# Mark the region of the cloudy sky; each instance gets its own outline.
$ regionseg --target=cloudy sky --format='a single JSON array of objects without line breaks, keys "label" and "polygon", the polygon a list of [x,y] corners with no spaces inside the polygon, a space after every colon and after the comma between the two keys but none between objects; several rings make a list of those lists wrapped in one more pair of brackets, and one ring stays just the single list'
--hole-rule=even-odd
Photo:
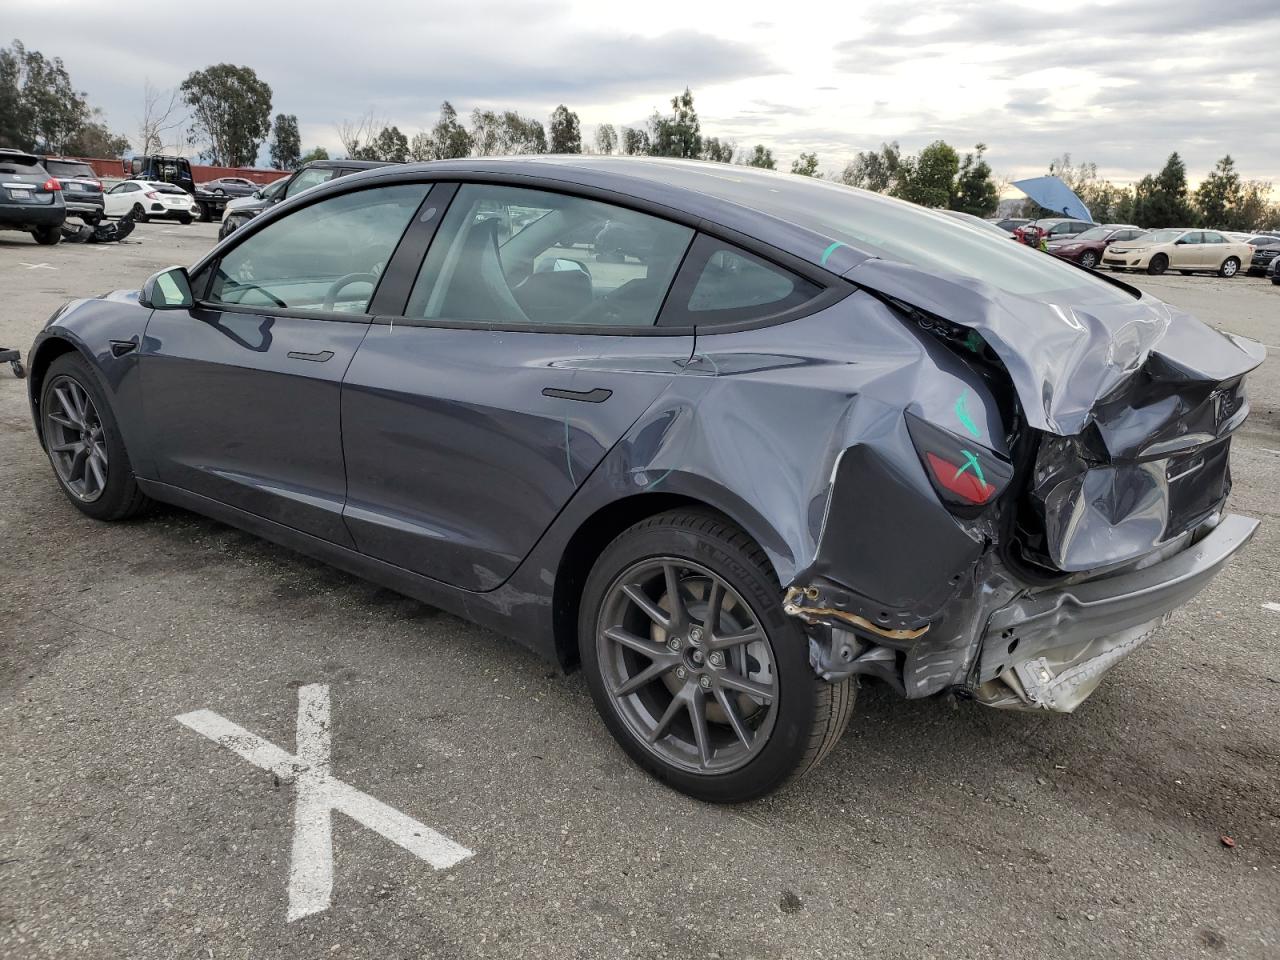
[{"label": "cloudy sky", "polygon": [[371,0],[365,3],[283,0],[202,3],[136,0],[121,6],[86,0],[3,0],[0,45],[14,38],[65,62],[74,80],[117,131],[135,137],[145,81],[172,88],[193,70],[221,61],[252,66],[274,91],[274,110],[298,114],[305,146],[337,147],[336,122],[372,112],[410,134],[434,124],[441,99],[450,99],[462,114],[477,107],[514,108],[542,119],[561,101],[579,113],[587,138],[598,123],[637,125],[687,84],[693,90],[705,134],[769,145],[784,163],[802,151],[817,151],[822,169],[837,170],[856,152],[895,139],[911,152],[939,137],[963,149],[981,140],[998,175],[1035,175],[1060,153],[1097,163],[1102,175],[1124,183],[1158,168],[1173,149],[1182,153],[1194,182],[1228,151],[1245,177],[1280,182],[1280,3],[1273,0],[1085,0],[938,0],[928,3],[671,0],[454,0]]}]

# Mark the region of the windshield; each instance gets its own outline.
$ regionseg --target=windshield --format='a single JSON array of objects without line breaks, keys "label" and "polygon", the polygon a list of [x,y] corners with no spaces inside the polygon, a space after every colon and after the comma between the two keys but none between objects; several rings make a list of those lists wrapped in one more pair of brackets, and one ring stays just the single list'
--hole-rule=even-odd
[{"label": "windshield", "polygon": [[63,178],[75,178],[96,179],[94,172],[87,164],[77,162],[54,160],[46,160],[45,167],[52,176]]},{"label": "windshield", "polygon": [[1099,227],[1095,227],[1085,231],[1074,238],[1074,242],[1081,242],[1099,240],[1104,240],[1114,231],[1108,228]]}]

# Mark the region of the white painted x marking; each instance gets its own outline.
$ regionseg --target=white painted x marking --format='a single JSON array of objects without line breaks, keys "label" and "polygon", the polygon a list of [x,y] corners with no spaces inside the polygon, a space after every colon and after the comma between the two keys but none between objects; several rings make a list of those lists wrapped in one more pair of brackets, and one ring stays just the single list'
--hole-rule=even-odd
[{"label": "white painted x marking", "polygon": [[23,261],[17,262],[30,270],[42,269],[55,270],[56,268],[46,262],[36,263],[31,263]]},{"label": "white painted x marking", "polygon": [[333,877],[331,812],[337,810],[441,870],[471,857],[473,853],[434,830],[332,776],[331,769],[330,703],[327,685],[315,684],[299,688],[295,756],[210,710],[200,710],[174,717],[177,721],[283,780],[295,782],[294,829],[287,918],[289,922],[325,910],[330,906]]}]

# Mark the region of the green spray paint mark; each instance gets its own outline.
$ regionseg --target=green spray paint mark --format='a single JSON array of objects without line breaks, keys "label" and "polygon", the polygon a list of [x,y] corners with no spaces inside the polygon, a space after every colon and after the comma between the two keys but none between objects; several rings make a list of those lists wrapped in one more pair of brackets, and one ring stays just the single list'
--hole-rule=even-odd
[{"label": "green spray paint mark", "polygon": [[975,331],[970,331],[962,345],[967,349],[975,353],[979,353],[983,344],[981,336]]},{"label": "green spray paint mark", "polygon": [[962,424],[970,434],[976,438],[980,438],[981,434],[977,426],[972,419],[967,406],[967,399],[969,391],[966,389],[957,400],[954,407],[955,413]]},{"label": "green spray paint mark", "polygon": [[958,479],[963,473],[972,468],[980,484],[985,489],[987,486],[980,464],[976,455],[967,449],[961,451],[965,458],[965,463],[956,471],[954,479]]},{"label": "green spray paint mark", "polygon": [[820,265],[825,266],[828,260],[834,251],[840,247],[845,246],[842,242],[836,241],[828,246],[821,255],[820,261]]}]

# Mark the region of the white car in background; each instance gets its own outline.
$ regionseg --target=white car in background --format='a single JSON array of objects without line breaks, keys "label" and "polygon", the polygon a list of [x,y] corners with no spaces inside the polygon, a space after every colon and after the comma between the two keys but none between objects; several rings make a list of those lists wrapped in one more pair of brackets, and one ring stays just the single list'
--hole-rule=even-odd
[{"label": "white car in background", "polygon": [[176,185],[158,181],[126,180],[111,188],[104,196],[104,216],[119,218],[131,213],[135,221],[142,222],[155,218],[175,219],[187,225],[201,213],[191,194]]},{"label": "white car in background", "polygon": [[1235,276],[1243,266],[1251,261],[1254,249],[1247,244],[1235,242],[1216,230],[1159,229],[1145,233],[1134,239],[1110,244],[1103,253],[1102,262],[1113,270],[1143,270],[1152,275],[1160,275],[1171,269],[1187,274],[1198,272],[1212,272],[1227,278]]}]

